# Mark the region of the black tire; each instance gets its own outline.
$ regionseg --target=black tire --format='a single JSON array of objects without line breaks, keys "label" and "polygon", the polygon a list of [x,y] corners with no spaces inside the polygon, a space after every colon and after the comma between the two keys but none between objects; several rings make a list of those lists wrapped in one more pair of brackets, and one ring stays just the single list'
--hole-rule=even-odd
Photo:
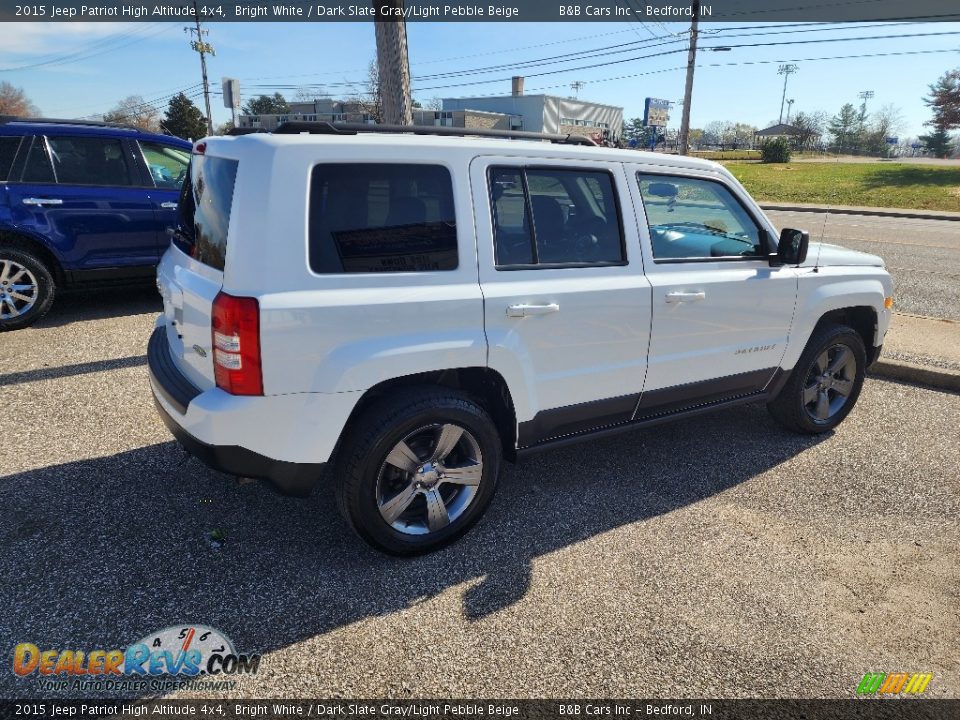
[{"label": "black tire", "polygon": [[[0,331],[7,331],[25,328],[41,319],[51,308],[55,294],[55,283],[51,272],[44,263],[28,251],[13,247],[0,247]],[[15,277],[12,273],[14,268],[25,269],[35,283],[35,300],[27,307],[23,301],[9,294],[11,286],[2,284],[9,281],[8,277]],[[8,278],[2,278],[6,268]],[[19,315],[13,313],[20,309]],[[25,278],[20,277],[18,283]]]},{"label": "black tire", "polygon": [[[468,395],[454,390],[427,386],[407,389],[373,404],[348,426],[346,438],[337,453],[334,483],[340,512],[358,535],[373,547],[391,555],[412,556],[434,551],[457,540],[479,520],[489,505],[495,492],[502,455],[501,441],[494,423],[486,411]],[[478,485],[452,483],[442,479],[447,469],[440,465],[440,479],[429,479],[433,484],[414,490],[419,478],[428,477],[387,464],[387,458],[400,442],[409,440],[419,459],[415,465],[427,467],[431,453],[435,454],[443,428],[449,424],[465,430],[444,460],[460,458],[458,462],[450,461],[451,472],[476,462],[467,455],[480,453],[481,470]],[[439,501],[445,515],[452,507],[460,513],[448,519],[450,523],[438,529],[425,528],[425,534],[410,534],[420,514],[425,525],[433,520],[429,514],[428,497]],[[392,524],[381,514],[381,505],[388,506],[405,492],[412,494],[413,500]],[[403,488],[394,495],[388,491],[398,487]],[[405,531],[397,530],[397,525],[405,525]]]},{"label": "black tire", "polygon": [[[866,353],[862,337],[853,329],[844,325],[825,325],[817,328],[787,381],[776,398],[767,404],[771,415],[786,428],[799,433],[817,434],[831,431],[848,415],[856,403],[862,388],[866,366]],[[841,349],[846,349],[855,364],[852,368],[847,365],[837,371],[837,377],[829,378],[821,371],[824,354],[828,357],[827,370],[840,360]]]}]

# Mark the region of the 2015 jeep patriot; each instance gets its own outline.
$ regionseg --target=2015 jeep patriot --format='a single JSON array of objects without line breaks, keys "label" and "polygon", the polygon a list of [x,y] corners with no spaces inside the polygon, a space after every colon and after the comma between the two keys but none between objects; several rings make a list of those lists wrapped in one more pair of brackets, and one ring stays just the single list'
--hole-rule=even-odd
[{"label": "2015 jeep patriot", "polygon": [[180,226],[157,271],[165,306],[149,344],[148,358],[156,404],[166,424],[186,448],[216,469],[270,480],[285,493],[308,494],[328,462],[342,513],[362,538],[389,553],[416,555],[460,537],[481,516],[493,497],[501,461],[538,449],[744,402],[766,401],[775,419],[795,431],[820,434],[838,425],[856,403],[867,366],[877,357],[889,322],[892,285],[879,257],[814,243],[802,231],[784,230],[780,235],[731,174],[712,161],[530,140],[402,134],[320,125],[197,143],[179,205]]}]

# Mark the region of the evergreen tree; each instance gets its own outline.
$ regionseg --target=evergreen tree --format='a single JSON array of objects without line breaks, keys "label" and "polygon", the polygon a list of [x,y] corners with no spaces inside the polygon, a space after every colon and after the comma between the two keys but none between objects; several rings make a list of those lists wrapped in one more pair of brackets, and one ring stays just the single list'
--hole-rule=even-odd
[{"label": "evergreen tree", "polygon": [[945,73],[936,83],[929,86],[931,94],[923,101],[933,109],[934,118],[928,125],[945,130],[960,127],[960,68]]},{"label": "evergreen tree", "polygon": [[861,125],[860,114],[852,104],[848,103],[843,106],[838,114],[831,119],[828,125],[828,130],[834,138],[838,151],[854,151],[858,145],[858,135]]},{"label": "evergreen tree", "polygon": [[196,140],[207,135],[208,133],[206,120],[198,107],[182,92],[171,99],[162,122],[162,127],[164,131],[172,135],[191,140]]},{"label": "evergreen tree", "polygon": [[924,144],[926,150],[936,157],[941,158],[946,158],[953,152],[953,144],[947,131],[943,126],[935,129],[933,133],[919,137],[920,142]]},{"label": "evergreen tree", "polygon": [[245,104],[242,109],[243,113],[249,115],[284,114],[290,112],[290,107],[284,96],[277,91],[273,96],[261,95]]}]

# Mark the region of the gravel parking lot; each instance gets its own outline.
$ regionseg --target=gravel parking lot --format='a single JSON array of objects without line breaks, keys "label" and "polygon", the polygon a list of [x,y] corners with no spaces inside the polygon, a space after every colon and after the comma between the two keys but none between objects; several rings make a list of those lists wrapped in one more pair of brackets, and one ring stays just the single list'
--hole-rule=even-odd
[{"label": "gravel parking lot", "polygon": [[[4,412],[0,461],[0,643],[8,663],[15,643],[81,649],[122,647],[154,630],[181,623],[202,623],[222,630],[242,652],[265,652],[258,675],[244,677],[232,697],[467,697],[851,697],[864,672],[933,672],[927,696],[960,698],[960,396],[870,379],[852,416],[833,434],[818,439],[787,434],[770,420],[762,406],[743,407],[533,457],[507,469],[488,517],[460,543],[424,559],[398,560],[378,555],[349,534],[326,490],[304,501],[280,497],[259,484],[238,485],[180,453],[154,412],[146,376],[145,347],[159,303],[152,288],[66,297],[39,327],[0,336],[0,406]],[[35,682],[15,678],[8,666],[0,670],[0,697],[36,696]],[[218,549],[208,539],[215,530],[226,536]]]}]

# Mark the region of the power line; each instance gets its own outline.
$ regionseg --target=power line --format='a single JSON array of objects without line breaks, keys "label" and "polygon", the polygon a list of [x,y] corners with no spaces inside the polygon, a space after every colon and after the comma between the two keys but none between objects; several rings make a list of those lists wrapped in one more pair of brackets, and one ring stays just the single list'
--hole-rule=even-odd
[{"label": "power line", "polygon": [[135,31],[124,33],[112,38],[113,41],[127,39],[128,40],[112,47],[106,47],[91,51],[79,50],[69,54],[60,56],[50,60],[9,68],[0,68],[0,72],[9,72],[48,67],[77,62],[106,54],[159,35],[171,27],[166,23],[156,23],[155,32],[149,32],[150,28],[145,29],[139,28]]}]

